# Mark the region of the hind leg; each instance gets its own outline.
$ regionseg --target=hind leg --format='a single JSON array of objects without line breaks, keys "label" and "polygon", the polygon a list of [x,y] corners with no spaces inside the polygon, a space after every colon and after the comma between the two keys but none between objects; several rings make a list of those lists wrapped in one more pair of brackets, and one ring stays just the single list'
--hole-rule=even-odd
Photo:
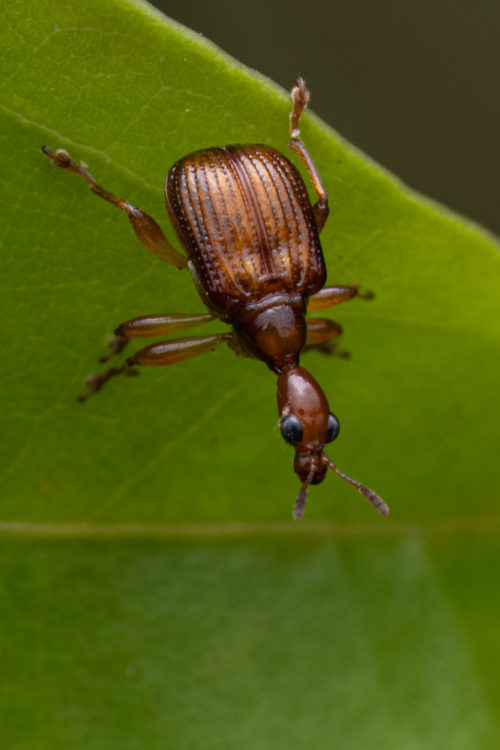
[{"label": "hind leg", "polygon": [[304,78],[300,77],[295,82],[291,94],[293,107],[290,116],[290,136],[289,148],[294,151],[301,160],[308,172],[318,197],[317,203],[313,206],[313,211],[318,231],[321,231],[329,215],[328,198],[327,193],[315,164],[306,147],[301,139],[300,130],[300,118],[308,104],[310,96]]},{"label": "hind leg", "polygon": [[78,401],[83,402],[99,390],[111,379],[119,375],[132,375],[137,373],[134,366],[166,366],[179,363],[213,350],[222,343],[229,343],[232,339],[232,333],[224,333],[205,336],[183,338],[159,342],[143,349],[124,361],[120,367],[111,368],[103,373],[87,377],[85,382],[89,389],[86,393],[77,397]]},{"label": "hind leg", "polygon": [[92,192],[96,195],[112,205],[123,210],[127,215],[138,238],[144,246],[158,258],[179,268],[185,268],[187,264],[187,258],[176,251],[172,244],[168,241],[160,227],[153,218],[127,201],[119,198],[102,187],[97,183],[84,166],[76,164],[65,150],[60,149],[53,153],[46,145],[42,149],[53,165],[77,175],[88,183]]}]

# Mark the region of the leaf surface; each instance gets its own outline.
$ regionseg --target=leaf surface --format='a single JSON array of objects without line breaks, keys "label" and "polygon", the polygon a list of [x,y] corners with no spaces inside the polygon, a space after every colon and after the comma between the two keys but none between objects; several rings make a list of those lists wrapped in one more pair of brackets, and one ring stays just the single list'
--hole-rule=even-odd
[{"label": "leaf surface", "polygon": [[152,214],[175,242],[164,208],[163,183],[171,163],[192,150],[229,143],[263,142],[287,152],[289,95],[144,4],[112,0],[77,3],[21,1],[8,4],[0,23],[2,74],[0,92],[3,342],[0,531],[4,536],[2,589],[6,688],[2,700],[8,748],[156,748],[171,738],[176,748],[262,748],[334,746],[416,748],[493,746],[499,706],[498,592],[492,571],[498,570],[498,407],[500,263],[498,243],[481,229],[415,194],[309,113],[301,130],[328,190],[333,211],[321,237],[331,284],[359,284],[375,293],[373,302],[356,300],[333,311],[352,357],[346,361],[312,353],[303,361],[323,386],[341,425],[341,435],[328,452],[340,468],[378,490],[392,507],[390,519],[380,519],[352,488],[333,476],[311,490],[306,519],[298,528],[288,523],[299,486],[278,429],[274,377],[261,363],[240,359],[225,349],[171,368],[150,368],[138,378],[117,380],[83,406],[74,401],[116,325],[130,317],[159,312],[199,312],[203,308],[188,274],[160,263],[139,245],[123,215],[96,199],[79,179],[52,168],[39,146],[62,147],[87,164],[99,183]]}]

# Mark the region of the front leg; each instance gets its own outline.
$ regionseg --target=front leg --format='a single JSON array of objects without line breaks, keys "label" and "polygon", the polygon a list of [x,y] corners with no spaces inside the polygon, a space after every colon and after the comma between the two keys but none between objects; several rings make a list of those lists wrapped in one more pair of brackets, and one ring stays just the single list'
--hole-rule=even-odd
[{"label": "front leg", "polygon": [[138,317],[120,324],[114,331],[116,337],[108,341],[109,353],[100,357],[99,362],[107,362],[113,355],[121,353],[131,338],[141,337],[148,338],[163,336],[168,336],[172,334],[182,332],[191,328],[215,320],[211,314],[184,314],[170,313]]},{"label": "front leg", "polygon": [[76,164],[65,150],[60,149],[53,153],[47,146],[43,146],[42,150],[48,157],[53,165],[76,174],[88,183],[92,192],[110,204],[125,211],[138,238],[144,246],[158,258],[181,269],[187,267],[187,261],[186,257],[177,252],[173,246],[167,239],[160,227],[153,218],[128,202],[119,198],[99,185],[85,168]]}]

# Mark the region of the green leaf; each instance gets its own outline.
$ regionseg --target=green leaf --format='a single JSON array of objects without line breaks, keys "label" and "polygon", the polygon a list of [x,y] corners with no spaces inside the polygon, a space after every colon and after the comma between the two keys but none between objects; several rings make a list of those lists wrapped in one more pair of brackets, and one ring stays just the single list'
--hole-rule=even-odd
[{"label": "green leaf", "polygon": [[323,386],[341,422],[341,435],[329,452],[340,468],[378,490],[391,506],[391,518],[380,519],[359,495],[333,475],[311,492],[305,521],[293,527],[289,520],[299,484],[291,468],[292,452],[276,430],[275,378],[261,363],[237,358],[228,349],[170,368],[145,370],[138,379],[118,379],[83,406],[74,401],[117,323],[143,313],[199,311],[203,308],[189,276],[154,259],[138,244],[124,216],[91,195],[82,181],[51,167],[39,146],[64,147],[106,187],[152,214],[175,242],[164,208],[163,183],[171,163],[192,150],[226,143],[265,142],[287,152],[289,95],[143,4],[113,0],[23,2],[9,3],[0,22],[2,69],[0,100],[3,325],[1,533],[15,537],[3,540],[0,641],[5,682],[1,703],[3,745],[8,748],[285,748],[338,747],[453,748],[492,747],[498,739],[500,645],[497,633],[498,497],[499,246],[486,232],[411,192],[309,113],[301,130],[328,189],[333,212],[321,236],[331,283],[358,283],[376,293],[373,302],[356,300],[335,310],[351,360],[309,354],[304,362]]},{"label": "green leaf", "polygon": [[[3,748],[133,748],[236,748],[244,750],[324,747],[412,749],[451,747],[460,750],[496,747],[495,710],[498,706],[498,660],[492,665],[486,621],[495,622],[496,641],[500,610],[477,594],[477,580],[468,575],[457,585],[453,568],[465,573],[481,559],[480,576],[499,563],[497,540],[442,545],[442,540],[359,538],[311,540],[296,535],[291,539],[212,541],[68,541],[3,542],[1,557],[10,584],[4,598],[2,675],[5,687],[1,692]],[[497,576],[492,573],[486,583],[497,588]],[[446,581],[451,566],[453,584]]]}]

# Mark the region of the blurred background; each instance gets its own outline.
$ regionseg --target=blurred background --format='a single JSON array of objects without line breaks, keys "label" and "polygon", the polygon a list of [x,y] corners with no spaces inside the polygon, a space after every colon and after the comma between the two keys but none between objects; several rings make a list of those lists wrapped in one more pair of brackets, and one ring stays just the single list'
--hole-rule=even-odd
[{"label": "blurred background", "polygon": [[401,178],[408,185],[500,234],[499,188],[500,172],[499,124],[500,120],[500,3],[496,0],[393,0],[371,3],[364,0],[310,0],[306,3],[291,3],[287,0],[254,0],[246,5],[229,0],[191,0],[180,4],[171,0],[154,1],[164,13],[210,39],[231,55],[289,89],[296,74],[304,75],[312,92],[312,109],[344,137]]}]

